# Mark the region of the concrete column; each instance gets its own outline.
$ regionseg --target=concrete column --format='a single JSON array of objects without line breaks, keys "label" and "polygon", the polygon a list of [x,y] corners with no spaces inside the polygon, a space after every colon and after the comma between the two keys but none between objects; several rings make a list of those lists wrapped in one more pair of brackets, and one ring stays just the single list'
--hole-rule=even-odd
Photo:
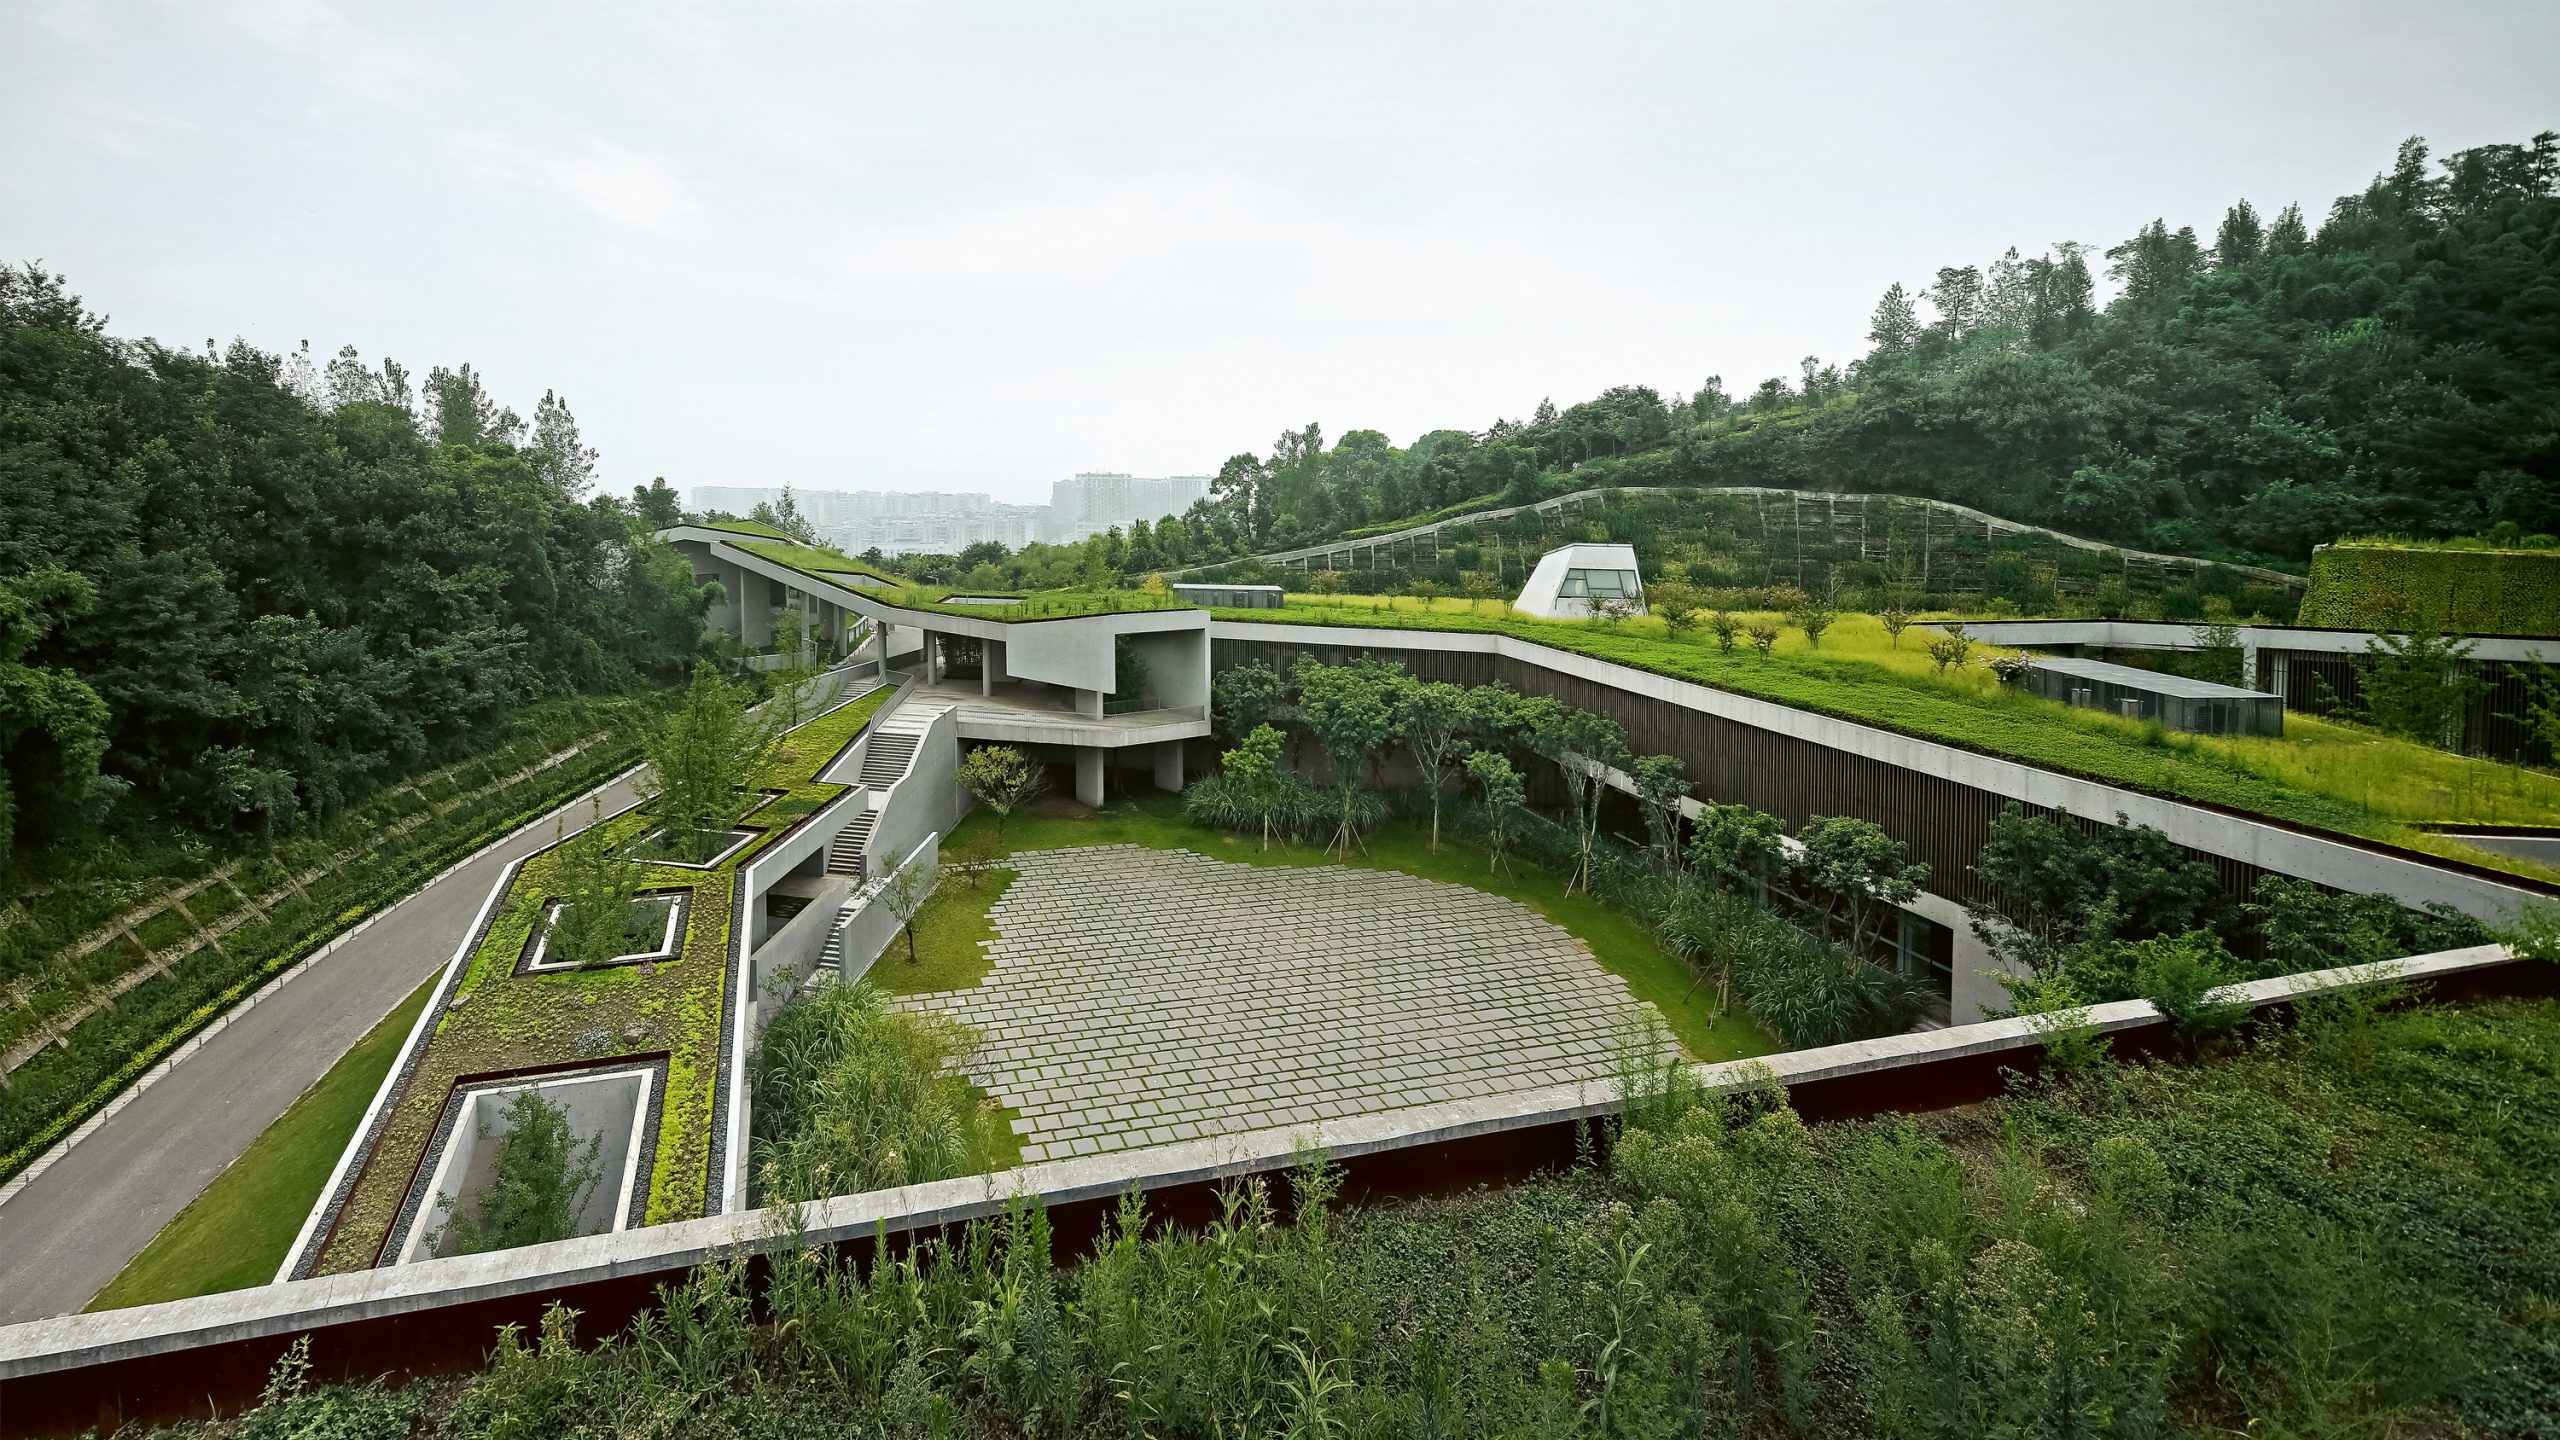
[{"label": "concrete column", "polygon": [[1104,801],[1104,754],[1100,747],[1079,745],[1076,749],[1076,795],[1080,802],[1091,807],[1100,807]]},{"label": "concrete column", "polygon": [[1105,699],[1104,692],[1080,688],[1075,691],[1075,710],[1086,718],[1103,719]]},{"label": "concrete column", "polygon": [[1183,741],[1172,740],[1157,743],[1154,747],[1153,766],[1155,787],[1161,790],[1178,793],[1184,789],[1184,764]]}]

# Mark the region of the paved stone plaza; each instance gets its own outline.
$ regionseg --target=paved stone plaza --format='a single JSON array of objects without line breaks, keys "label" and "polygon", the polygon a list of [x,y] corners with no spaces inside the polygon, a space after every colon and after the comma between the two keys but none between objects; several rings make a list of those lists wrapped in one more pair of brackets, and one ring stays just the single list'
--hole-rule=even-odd
[{"label": "paved stone plaza", "polygon": [[1007,861],[1021,873],[992,909],[991,973],[975,989],[909,997],[904,1003],[949,1014],[980,1028],[986,1043],[969,1068],[975,1080],[1018,1113],[1026,1157],[1035,1161],[1258,1129],[1303,1127],[1314,1137],[1336,1118],[1569,1082],[1614,1086],[1622,1052],[1653,1014],[1573,936],[1512,900],[1401,874],[1339,867],[1260,867],[1128,845],[1029,852]]}]

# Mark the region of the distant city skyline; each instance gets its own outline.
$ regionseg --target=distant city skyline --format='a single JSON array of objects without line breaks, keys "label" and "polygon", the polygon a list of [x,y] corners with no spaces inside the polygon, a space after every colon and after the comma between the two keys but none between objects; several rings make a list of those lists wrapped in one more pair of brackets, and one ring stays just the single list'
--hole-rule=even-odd
[{"label": "distant city skyline", "polygon": [[[1211,476],[1140,477],[1124,472],[1082,472],[1051,484],[1048,504],[999,503],[984,491],[853,489],[790,484],[795,505],[827,542],[857,551],[876,547],[885,552],[953,553],[969,545],[992,540],[1014,550],[1029,542],[1067,543],[1142,519],[1152,521],[1182,513],[1209,493]],[[695,511],[747,515],[759,504],[778,504],[784,486],[697,485],[686,488],[688,505]]]}]

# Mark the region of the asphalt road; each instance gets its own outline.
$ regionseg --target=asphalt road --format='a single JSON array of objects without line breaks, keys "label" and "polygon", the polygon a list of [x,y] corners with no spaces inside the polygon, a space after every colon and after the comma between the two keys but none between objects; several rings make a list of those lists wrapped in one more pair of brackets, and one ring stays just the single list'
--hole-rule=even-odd
[{"label": "asphalt road", "polygon": [[[0,1324],[77,1311],[339,1058],[454,954],[505,864],[552,839],[551,817],[545,815],[459,869],[405,898],[367,929],[235,1019],[0,1207]],[[604,792],[608,813],[635,799],[626,780]],[[584,822],[587,801],[568,806],[573,822]]]}]

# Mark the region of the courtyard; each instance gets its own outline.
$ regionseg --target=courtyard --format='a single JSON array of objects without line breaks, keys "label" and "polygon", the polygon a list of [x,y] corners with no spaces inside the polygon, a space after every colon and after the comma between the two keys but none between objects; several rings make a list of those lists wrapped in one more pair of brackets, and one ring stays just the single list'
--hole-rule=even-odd
[{"label": "courtyard", "polygon": [[1005,863],[1019,874],[989,910],[988,972],[976,987],[903,996],[901,1004],[945,1014],[981,1030],[985,1042],[969,1063],[970,1077],[1014,1113],[1025,1160],[1036,1161],[1271,1128],[1303,1128],[1317,1141],[1329,1123],[1346,1117],[1561,1084],[1614,1085],[1631,1045],[1676,1053],[1656,1014],[1573,935],[1514,900],[1397,872],[1330,865],[1276,867],[1222,861],[1188,851],[1105,845],[1020,852]]}]

